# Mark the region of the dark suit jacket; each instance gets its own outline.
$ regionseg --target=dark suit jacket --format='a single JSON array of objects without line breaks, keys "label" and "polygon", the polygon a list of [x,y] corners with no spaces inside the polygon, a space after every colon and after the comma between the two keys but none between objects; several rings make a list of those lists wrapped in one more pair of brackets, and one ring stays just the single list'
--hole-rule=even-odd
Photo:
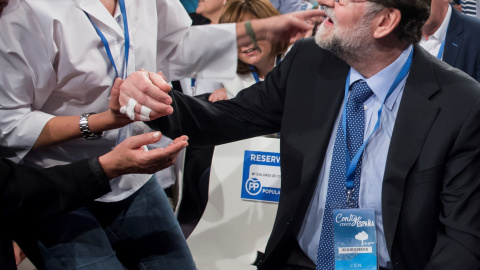
[{"label": "dark suit jacket", "polygon": [[37,221],[65,211],[99,197],[110,191],[110,185],[97,159],[93,158],[89,160],[79,161],[68,165],[51,167],[47,169],[37,168],[21,165],[17,165],[7,160],[0,160],[0,261],[0,270],[17,269],[13,255],[12,241],[8,238],[12,231],[23,230],[18,228],[25,227],[28,231],[28,225]]},{"label": "dark suit jacket", "polygon": [[475,79],[480,82],[480,19],[460,13],[453,8],[452,9],[452,13],[447,32],[444,51],[443,60],[452,66],[457,68],[465,72]]},{"label": "dark suit jacket", "polygon": [[[382,210],[386,243],[394,269],[480,269],[480,84],[456,69],[435,58],[419,47],[415,46],[412,65],[400,105],[389,149],[382,191]],[[265,81],[240,92],[235,99],[209,104],[203,103],[174,92],[174,114],[168,118],[161,118],[149,124],[174,138],[180,132],[188,135],[190,144],[216,144],[281,131],[281,196],[274,226],[266,248],[266,256],[259,269],[278,269],[293,248],[307,209],[312,198],[336,118],[343,100],[345,82],[349,66],[330,53],[319,48],[311,38],[296,43],[283,61],[267,77]]]}]

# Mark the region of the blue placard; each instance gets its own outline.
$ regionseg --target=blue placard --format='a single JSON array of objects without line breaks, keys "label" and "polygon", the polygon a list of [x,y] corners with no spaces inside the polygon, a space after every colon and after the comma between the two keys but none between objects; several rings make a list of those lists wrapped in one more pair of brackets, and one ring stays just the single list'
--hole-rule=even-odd
[{"label": "blue placard", "polygon": [[281,177],[280,168],[280,154],[278,153],[255,151],[250,151],[246,150],[244,156],[244,161],[242,182],[241,195],[241,199],[272,202],[276,202],[278,203],[280,195],[280,181]]},{"label": "blue placard", "polygon": [[375,209],[337,209],[333,211],[335,254],[335,270],[353,269],[362,270],[377,270],[377,259],[376,236]]}]

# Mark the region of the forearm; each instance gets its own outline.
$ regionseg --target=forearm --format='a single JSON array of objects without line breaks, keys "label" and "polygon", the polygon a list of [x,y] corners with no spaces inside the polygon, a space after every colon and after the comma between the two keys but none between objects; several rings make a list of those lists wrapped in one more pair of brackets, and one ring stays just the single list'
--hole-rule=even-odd
[{"label": "forearm", "polygon": [[[252,43],[252,38],[248,35],[246,27],[244,22],[239,22],[241,23],[236,23],[237,45],[238,47],[242,46],[246,46]],[[255,39],[258,40],[262,40],[266,38],[266,29],[262,21],[258,20],[254,20],[252,21],[251,22],[251,26],[255,35]]]},{"label": "forearm", "polygon": [[[35,148],[47,146],[82,137],[82,135],[79,124],[80,116],[58,116],[49,120],[43,129],[33,147]],[[131,122],[128,118],[122,119],[115,119],[109,111],[96,114],[93,114],[88,117],[88,124],[89,128],[92,133],[101,133],[105,131],[121,127]]]}]

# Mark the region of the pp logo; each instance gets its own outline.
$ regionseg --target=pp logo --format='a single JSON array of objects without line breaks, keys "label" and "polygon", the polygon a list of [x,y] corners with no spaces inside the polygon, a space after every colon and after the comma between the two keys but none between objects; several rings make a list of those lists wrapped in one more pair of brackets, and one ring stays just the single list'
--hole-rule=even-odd
[{"label": "pp logo", "polygon": [[262,188],[261,182],[256,178],[250,178],[252,179],[248,179],[245,183],[245,186],[246,190],[249,194],[253,196],[257,195],[261,192]]}]

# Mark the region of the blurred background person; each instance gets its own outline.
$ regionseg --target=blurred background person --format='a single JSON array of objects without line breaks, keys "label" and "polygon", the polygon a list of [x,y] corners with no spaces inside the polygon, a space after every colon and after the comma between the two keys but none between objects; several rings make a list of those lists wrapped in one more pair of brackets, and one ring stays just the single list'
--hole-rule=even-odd
[{"label": "blurred background person", "polygon": [[270,0],[274,8],[278,10],[281,14],[284,14],[298,11],[302,10],[302,0]]},{"label": "blurred background person", "polygon": [[480,82],[480,21],[476,18],[460,13],[450,5],[448,0],[431,0],[431,10],[429,18],[422,28],[422,37],[419,43],[422,47],[438,58],[444,61],[450,65],[463,71],[475,79]]},{"label": "blurred background person", "polygon": [[[283,58],[290,44],[285,42],[258,41],[256,45],[252,43],[246,46],[242,46],[238,47],[238,55],[237,72],[235,78],[230,81],[224,81],[223,84],[226,93],[222,96],[217,96],[214,101],[224,99],[229,99],[235,97],[238,92],[243,89],[248,87],[257,82],[263,81],[265,77]],[[225,10],[220,19],[220,23],[236,23],[255,19],[272,17],[280,14],[272,5],[268,0],[228,0]]]}]

